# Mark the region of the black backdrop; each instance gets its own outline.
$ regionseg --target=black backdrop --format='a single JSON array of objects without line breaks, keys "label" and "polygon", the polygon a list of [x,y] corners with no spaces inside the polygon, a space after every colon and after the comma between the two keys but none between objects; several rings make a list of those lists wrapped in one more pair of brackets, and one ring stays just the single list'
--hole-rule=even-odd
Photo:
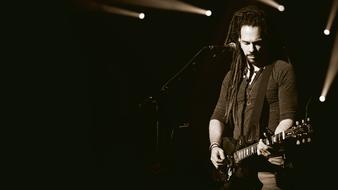
[{"label": "black backdrop", "polygon": [[[63,184],[66,180],[76,186],[85,186],[89,185],[114,187],[118,184],[124,185],[124,189],[141,186],[151,189],[190,188],[210,189],[216,185],[212,182],[208,150],[208,120],[218,95],[219,86],[227,67],[221,60],[226,59],[227,52],[220,53],[218,49],[203,51],[194,64],[190,66],[173,81],[165,92],[160,92],[162,85],[172,77],[204,46],[211,44],[222,44],[230,17],[237,8],[247,3],[247,1],[184,1],[214,11],[211,17],[180,12],[140,7],[128,7],[146,12],[146,16],[144,20],[92,10],[77,1],[70,1],[53,5],[38,6],[31,17],[35,21],[25,22],[21,25],[25,30],[25,35],[19,35],[15,38],[22,45],[14,56],[17,60],[32,58],[32,63],[40,63],[37,67],[29,65],[22,67],[33,72],[23,72],[33,79],[29,90],[37,93],[41,96],[32,96],[37,103],[28,102],[37,107],[44,123],[43,127],[51,130],[48,136],[41,129],[42,137],[52,142],[51,154],[42,162],[47,173],[52,175],[53,184]],[[266,6],[275,27],[296,71],[299,93],[299,118],[304,117],[306,104],[310,99],[309,112],[315,131],[314,144],[298,151],[296,158],[300,174],[297,181],[308,188],[327,182],[332,182],[330,176],[326,179],[322,176],[332,164],[331,152],[334,147],[335,127],[334,120],[337,110],[337,81],[333,82],[325,103],[319,103],[318,98],[323,85],[332,50],[336,28],[334,23],[331,36],[324,36],[322,31],[326,24],[332,0],[306,2],[304,6],[295,1],[283,1],[287,11],[280,13]]]}]

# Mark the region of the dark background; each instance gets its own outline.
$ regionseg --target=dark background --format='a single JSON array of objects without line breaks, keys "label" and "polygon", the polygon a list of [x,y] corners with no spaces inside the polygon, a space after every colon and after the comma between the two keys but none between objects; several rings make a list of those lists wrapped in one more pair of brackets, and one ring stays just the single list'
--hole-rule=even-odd
[{"label": "dark background", "polygon": [[[22,78],[19,83],[23,88],[24,95],[19,104],[27,104],[23,117],[43,127],[32,134],[39,139],[33,155],[38,154],[39,159],[32,158],[39,173],[43,180],[52,186],[70,183],[74,186],[93,186],[96,190],[105,187],[113,188],[123,184],[123,189],[139,187],[150,189],[213,189],[216,185],[211,176],[212,172],[208,153],[208,124],[210,116],[217,99],[220,85],[228,65],[224,64],[229,52],[218,49],[207,49],[173,81],[169,83],[167,91],[160,91],[162,86],[189,62],[192,57],[204,46],[212,44],[222,44],[233,12],[243,5],[255,1],[210,1],[197,0],[183,2],[214,11],[211,17],[189,13],[126,5],[122,3],[119,6],[146,13],[144,20],[100,11],[88,8],[86,2],[70,1],[51,4],[40,4],[30,11],[30,15],[23,14],[20,18],[14,17],[10,25],[19,28],[11,34],[18,45],[10,48],[15,50],[11,59],[25,63],[16,74]],[[282,13],[261,4],[270,15],[271,23],[295,68],[299,93],[299,120],[305,116],[306,105],[309,101],[308,113],[315,131],[312,144],[302,146],[293,153],[297,170],[297,185],[308,188],[333,183],[332,178],[326,175],[328,168],[335,167],[332,156],[336,129],[335,118],[337,111],[337,80],[333,81],[325,103],[320,103],[318,99],[323,85],[333,46],[336,29],[336,18],[330,36],[324,36],[323,33],[333,1],[327,0],[304,2],[303,6],[295,1],[281,1],[286,7],[286,11]]]}]

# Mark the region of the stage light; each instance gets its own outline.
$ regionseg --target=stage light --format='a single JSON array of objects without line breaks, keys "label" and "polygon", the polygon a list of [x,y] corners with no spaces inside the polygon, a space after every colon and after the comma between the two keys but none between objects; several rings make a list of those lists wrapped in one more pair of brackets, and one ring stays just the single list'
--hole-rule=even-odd
[{"label": "stage light", "polygon": [[120,15],[128,16],[141,19],[144,19],[145,15],[144,13],[141,13],[125,9],[108,5],[102,4],[96,4],[97,7],[102,10],[106,12],[107,12]]},{"label": "stage light", "polygon": [[257,0],[259,1],[276,9],[281,12],[285,11],[285,7],[282,5],[273,0]]},{"label": "stage light", "polygon": [[278,8],[279,11],[282,12],[286,9],[285,8],[283,5],[279,5]]},{"label": "stage light", "polygon": [[320,96],[319,99],[320,102],[324,102],[326,98],[324,97],[326,96]]},{"label": "stage light", "polygon": [[333,22],[336,15],[336,14],[338,7],[338,0],[333,0],[331,8],[328,19],[326,25],[324,32],[325,35],[330,35],[330,30],[332,27]]},{"label": "stage light", "polygon": [[329,29],[325,29],[324,32],[325,35],[329,35],[330,34],[330,30]]},{"label": "stage light", "polygon": [[212,14],[213,13],[209,10],[208,9],[205,13],[206,16],[211,16]]},{"label": "stage light", "polygon": [[138,19],[144,19],[145,18],[145,14],[144,13],[140,13],[138,17],[140,18]]},{"label": "stage light", "polygon": [[136,0],[138,1],[132,0],[114,0],[114,2],[117,2],[129,5],[133,5],[146,7],[153,8],[169,10],[180,11],[190,13],[199,14],[209,16],[211,15],[211,11],[200,8],[182,1],[176,0]]},{"label": "stage light", "polygon": [[335,78],[338,71],[338,53],[337,55],[338,49],[338,31],[336,31],[335,41],[334,41],[332,50],[331,55],[330,61],[328,66],[326,75],[321,95],[322,96],[326,98],[330,88]]}]

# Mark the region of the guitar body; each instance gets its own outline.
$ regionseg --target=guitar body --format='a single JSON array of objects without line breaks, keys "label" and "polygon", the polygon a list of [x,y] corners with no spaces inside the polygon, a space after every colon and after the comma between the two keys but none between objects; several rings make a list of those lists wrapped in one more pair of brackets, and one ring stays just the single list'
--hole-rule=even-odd
[{"label": "guitar body", "polygon": [[257,173],[255,169],[250,167],[255,165],[249,163],[253,161],[249,158],[250,159],[244,160],[239,164],[235,164],[230,167],[226,168],[221,168],[218,170],[216,170],[217,176],[217,180],[221,186],[225,189],[237,190],[240,189],[261,189],[262,184],[258,178],[258,177]]},{"label": "guitar body", "polygon": [[[243,186],[244,185],[246,186],[250,184],[250,187],[253,187],[253,184],[260,188],[260,183],[257,177],[256,170],[250,166],[254,165],[255,160],[253,160],[253,157],[243,160],[242,159],[240,163],[236,161],[235,156],[236,158],[236,151],[240,150],[250,145],[251,144],[246,144],[240,143],[244,141],[236,140],[232,138],[228,137],[223,137],[223,149],[226,156],[226,160],[225,165],[216,170],[217,174],[217,181],[223,182],[226,187],[232,186],[236,186],[237,190],[239,185]],[[248,182],[246,184],[242,184],[244,181]],[[236,184],[240,182],[241,184]],[[253,144],[255,143],[250,143]]]},{"label": "guitar body", "polygon": [[[259,167],[263,164],[274,165],[267,161],[267,159],[261,156],[257,156],[257,142],[247,143],[243,143],[242,144],[243,140],[235,140],[226,136],[223,140],[222,147],[226,156],[226,160],[224,165],[216,170],[216,181],[223,183],[225,187],[232,189],[256,189],[260,189],[261,184],[258,178],[257,173]],[[297,145],[304,143],[308,143],[312,141],[310,136],[313,132],[312,126],[304,120],[300,123],[296,121],[296,125],[283,132],[261,139],[265,144],[272,147],[279,147],[290,140]]]}]

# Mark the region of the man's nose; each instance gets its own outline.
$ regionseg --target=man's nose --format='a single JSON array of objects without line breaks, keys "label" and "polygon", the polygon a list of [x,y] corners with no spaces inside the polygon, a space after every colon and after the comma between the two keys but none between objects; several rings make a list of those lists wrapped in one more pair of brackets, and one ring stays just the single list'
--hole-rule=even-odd
[{"label": "man's nose", "polygon": [[248,51],[249,49],[249,52],[253,52],[254,50],[254,46],[251,42],[249,45]]}]

